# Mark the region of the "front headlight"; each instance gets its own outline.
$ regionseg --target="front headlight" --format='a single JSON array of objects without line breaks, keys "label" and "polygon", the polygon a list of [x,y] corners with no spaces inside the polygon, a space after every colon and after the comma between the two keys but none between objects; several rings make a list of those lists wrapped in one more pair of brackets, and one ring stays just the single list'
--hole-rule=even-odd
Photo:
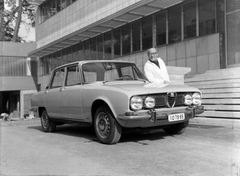
[{"label": "front headlight", "polygon": [[201,97],[200,93],[194,93],[192,96],[194,106],[195,105],[201,105],[202,101],[201,102]]},{"label": "front headlight", "polygon": [[191,95],[190,94],[186,94],[184,97],[184,104],[189,105],[191,105],[193,103],[193,99]]},{"label": "front headlight", "polygon": [[149,108],[153,108],[155,105],[155,99],[152,97],[146,97],[145,101],[144,102],[146,107]]},{"label": "front headlight", "polygon": [[143,99],[139,96],[135,96],[131,98],[130,105],[133,110],[138,110],[142,109],[143,105]]}]

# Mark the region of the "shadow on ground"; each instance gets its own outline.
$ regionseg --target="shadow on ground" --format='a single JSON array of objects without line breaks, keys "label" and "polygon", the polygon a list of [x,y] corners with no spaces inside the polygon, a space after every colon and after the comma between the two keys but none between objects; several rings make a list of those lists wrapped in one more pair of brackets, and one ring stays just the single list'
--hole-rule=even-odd
[{"label": "shadow on ground", "polygon": [[[150,140],[148,141],[160,140],[165,138],[165,136],[171,136],[167,134],[162,130],[161,129],[149,130],[141,130],[137,129],[139,130],[124,131],[120,140],[118,143],[136,142],[137,143],[143,145],[147,145],[149,144],[144,141]],[[85,143],[94,142],[98,142],[98,140],[95,134],[93,127],[88,126],[84,125],[72,124],[64,124],[66,125],[57,126],[56,131],[50,134],[67,135],[73,137],[85,138],[86,139]],[[41,127],[40,125],[38,126],[31,126],[27,127],[30,129],[34,129],[43,132]]]}]

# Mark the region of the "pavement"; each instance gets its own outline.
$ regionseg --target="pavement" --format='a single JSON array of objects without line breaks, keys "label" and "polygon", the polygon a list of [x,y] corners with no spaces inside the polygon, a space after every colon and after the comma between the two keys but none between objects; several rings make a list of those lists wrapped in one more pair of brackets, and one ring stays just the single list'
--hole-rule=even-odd
[{"label": "pavement", "polygon": [[[231,119],[215,118],[199,117],[195,117],[195,118],[190,120],[190,124],[208,125],[215,126],[223,126],[236,129],[240,129],[240,119]],[[2,121],[4,120],[0,119],[0,126],[10,126],[27,125],[41,125],[40,118],[28,119],[22,119],[18,118],[20,119],[16,119],[9,121]]]}]

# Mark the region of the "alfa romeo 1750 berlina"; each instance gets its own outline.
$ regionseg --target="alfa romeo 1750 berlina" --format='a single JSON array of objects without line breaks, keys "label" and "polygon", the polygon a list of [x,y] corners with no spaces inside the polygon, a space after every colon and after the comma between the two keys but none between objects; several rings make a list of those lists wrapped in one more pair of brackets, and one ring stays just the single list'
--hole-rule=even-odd
[{"label": "alfa romeo 1750 berlina", "polygon": [[32,106],[37,116],[41,117],[41,124],[44,132],[51,132],[55,131],[57,125],[70,122],[77,123],[88,123],[93,126],[97,137],[101,143],[110,144],[116,143],[120,140],[123,130],[139,128],[162,128],[167,134],[180,134],[184,132],[188,125],[190,119],[203,112],[204,108],[201,104],[201,93],[198,89],[184,85],[162,84],[150,83],[136,66],[134,63],[124,61],[110,60],[102,60],[92,61],[81,61],[67,64],[54,69],[50,77],[49,83],[45,90],[37,93],[32,96]]}]

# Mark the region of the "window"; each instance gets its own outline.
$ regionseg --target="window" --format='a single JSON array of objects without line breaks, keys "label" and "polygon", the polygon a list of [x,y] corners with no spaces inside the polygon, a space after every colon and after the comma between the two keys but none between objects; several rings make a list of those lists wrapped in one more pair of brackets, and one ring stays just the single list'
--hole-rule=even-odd
[{"label": "window", "polygon": [[132,43],[133,47],[132,45],[133,49],[133,52],[141,50],[140,49],[140,21],[137,22],[132,24],[132,39],[133,45]]},{"label": "window", "polygon": [[111,51],[112,46],[111,48],[112,43],[111,36],[111,32],[108,32],[104,34],[104,59],[109,60],[112,58],[111,55],[112,52]]},{"label": "window", "polygon": [[66,6],[69,6],[71,4],[71,0],[66,0]]},{"label": "window", "polygon": [[240,26],[240,20],[239,15],[240,17],[240,11],[237,11],[237,12],[227,15],[227,53],[228,65],[236,64],[240,64],[240,38],[236,36],[239,36]]},{"label": "window", "polygon": [[157,45],[161,45],[166,44],[166,12],[162,12],[164,13],[161,13],[157,15],[156,16],[156,43]]},{"label": "window", "polygon": [[73,61],[77,61],[78,59],[78,53],[77,48],[77,44],[76,44],[72,46],[72,59]]},{"label": "window", "polygon": [[92,38],[90,40],[90,51],[91,49],[90,56],[91,56],[90,59],[92,60],[96,60],[96,37]]},{"label": "window", "polygon": [[114,51],[114,57],[117,57],[121,55],[120,46],[121,48],[120,43],[121,43],[120,40],[121,33],[120,29],[113,31],[113,37]]},{"label": "window", "polygon": [[69,67],[67,69],[67,75],[66,86],[70,86],[79,84],[80,83],[80,79],[78,65],[73,66]]},{"label": "window", "polygon": [[61,11],[61,6],[60,1],[62,0],[58,0],[56,1],[57,3],[57,12]]},{"label": "window", "polygon": [[215,33],[216,29],[215,24],[216,18],[215,20],[216,8],[216,0],[200,0],[199,3],[199,35],[201,36],[210,34]]},{"label": "window", "polygon": [[61,0],[61,9],[62,11],[65,7],[66,9],[67,3],[66,5],[66,0]]},{"label": "window", "polygon": [[190,38],[192,37],[196,37],[196,2],[194,1],[191,2],[183,5],[184,23],[184,39]]},{"label": "window", "polygon": [[145,17],[142,19],[142,42],[143,48],[141,49],[145,50],[148,49],[152,47],[152,33],[153,35],[152,26],[153,26],[152,23],[152,15]]},{"label": "window", "polygon": [[84,60],[89,60],[90,58],[90,49],[89,42],[90,44],[89,40],[85,40],[87,41],[84,41]]},{"label": "window", "polygon": [[173,43],[180,41],[181,41],[181,7],[182,6],[178,5],[170,8],[169,9],[168,13],[169,11],[168,28],[169,42],[170,44]]},{"label": "window", "polygon": [[68,62],[72,62],[73,61],[72,52],[72,46],[71,46],[67,48],[67,58]]},{"label": "window", "polygon": [[77,45],[78,56],[78,60],[81,60],[79,61],[84,60],[84,56],[83,47],[83,42],[79,42]]},{"label": "window", "polygon": [[237,10],[239,10],[240,8],[240,1],[238,0],[226,0],[227,12],[227,13],[230,12]]},{"label": "window", "polygon": [[99,60],[103,60],[103,35],[99,35],[98,37],[97,35],[97,59]]},{"label": "window", "polygon": [[124,25],[122,28],[122,51],[123,55],[128,54],[130,54],[131,50],[131,41],[130,39],[131,31],[129,23],[128,25]]},{"label": "window", "polygon": [[57,70],[54,72],[54,73],[52,81],[51,88],[57,88],[62,87],[64,79],[64,68],[61,69]]}]

